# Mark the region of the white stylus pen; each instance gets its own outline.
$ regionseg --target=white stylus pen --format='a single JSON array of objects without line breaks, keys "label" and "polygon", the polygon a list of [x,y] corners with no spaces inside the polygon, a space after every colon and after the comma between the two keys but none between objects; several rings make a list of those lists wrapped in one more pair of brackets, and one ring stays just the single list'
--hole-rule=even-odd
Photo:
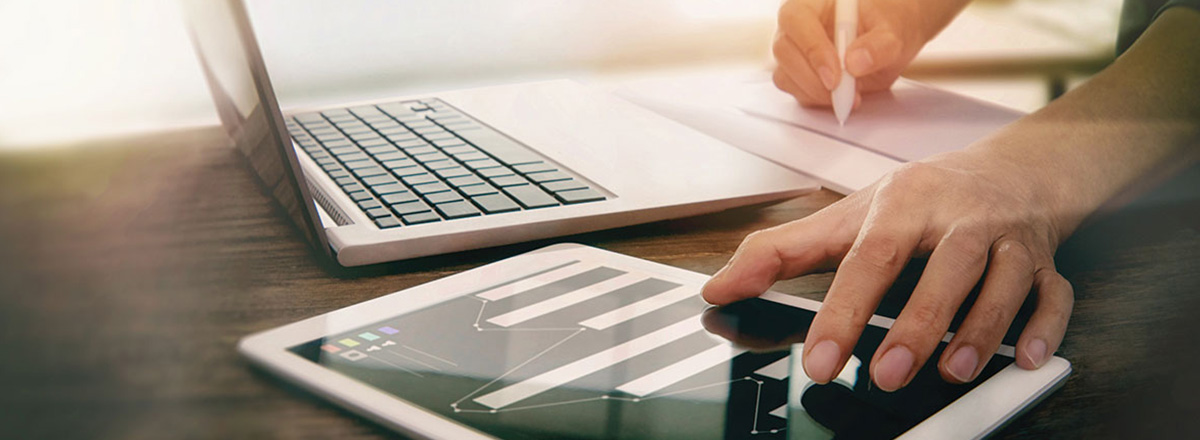
[{"label": "white stylus pen", "polygon": [[833,109],[839,124],[843,126],[850,113],[854,103],[856,86],[854,77],[847,72],[845,61],[847,48],[857,36],[858,0],[836,0],[835,15],[835,31],[834,36],[836,48],[841,66],[841,79],[837,87],[832,90],[831,95]]}]

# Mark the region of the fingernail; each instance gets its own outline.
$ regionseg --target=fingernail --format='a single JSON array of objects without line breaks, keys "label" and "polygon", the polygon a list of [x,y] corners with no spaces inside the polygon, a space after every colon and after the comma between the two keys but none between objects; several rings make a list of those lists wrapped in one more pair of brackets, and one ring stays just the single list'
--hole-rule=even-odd
[{"label": "fingernail", "polygon": [[1044,340],[1040,339],[1035,339],[1026,345],[1026,355],[1031,363],[1036,367],[1041,367],[1046,358],[1047,346]]},{"label": "fingernail", "polygon": [[903,346],[897,345],[887,351],[876,366],[874,381],[878,387],[886,391],[895,391],[902,387],[907,379],[911,371],[914,359],[913,353]]},{"label": "fingernail", "polygon": [[950,374],[959,381],[965,383],[972,380],[979,362],[978,358],[978,354],[975,348],[968,345],[964,345],[955,352],[949,360],[947,366]]},{"label": "fingernail", "polygon": [[809,377],[815,381],[820,383],[824,383],[832,380],[835,375],[834,369],[841,356],[840,349],[835,341],[827,340],[819,343],[810,351],[804,361],[804,368]]},{"label": "fingernail", "polygon": [[832,71],[829,67],[825,66],[818,67],[818,74],[824,86],[829,90],[833,90],[836,86],[836,79]]},{"label": "fingernail", "polygon": [[846,68],[851,74],[858,75],[868,71],[873,66],[873,59],[869,52],[865,49],[860,48],[853,51],[846,56],[845,64]]}]

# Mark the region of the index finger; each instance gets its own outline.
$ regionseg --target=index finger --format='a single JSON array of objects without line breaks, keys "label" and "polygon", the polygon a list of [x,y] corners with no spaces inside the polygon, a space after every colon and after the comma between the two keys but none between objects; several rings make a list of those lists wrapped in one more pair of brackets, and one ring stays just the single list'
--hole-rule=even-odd
[{"label": "index finger", "polygon": [[[839,267],[829,290],[808,332],[802,358],[806,374],[816,383],[825,383],[833,379],[844,366],[863,330],[883,296],[909,260],[921,238],[921,224],[910,216],[882,215],[874,205],[856,240]],[[889,220],[880,222],[880,216]]]},{"label": "index finger", "polygon": [[780,33],[798,48],[813,70],[821,79],[824,86],[830,90],[836,87],[841,77],[841,64],[838,59],[837,52],[826,26],[823,21],[831,12],[827,2],[797,1],[788,1],[780,9],[778,22]]},{"label": "index finger", "polygon": [[832,267],[841,259],[857,231],[857,223],[846,214],[855,210],[859,197],[851,196],[805,218],[772,228],[756,232],[746,237],[728,263],[704,285],[701,292],[704,299],[712,304],[721,305],[757,296],[769,289],[777,280],[791,278],[815,270]]}]

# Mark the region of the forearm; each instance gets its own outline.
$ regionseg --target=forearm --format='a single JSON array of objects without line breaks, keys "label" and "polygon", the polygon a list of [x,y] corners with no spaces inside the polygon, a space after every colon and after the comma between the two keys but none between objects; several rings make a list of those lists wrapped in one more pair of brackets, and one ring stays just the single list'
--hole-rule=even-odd
[{"label": "forearm", "polygon": [[1155,171],[1189,166],[1200,156],[1200,12],[1177,6],[1167,10],[1127,52],[1090,81],[1039,111],[1012,124],[988,139],[969,148],[1028,171],[1035,179],[1043,206],[1055,207],[1052,216],[1064,238],[1090,214]]}]

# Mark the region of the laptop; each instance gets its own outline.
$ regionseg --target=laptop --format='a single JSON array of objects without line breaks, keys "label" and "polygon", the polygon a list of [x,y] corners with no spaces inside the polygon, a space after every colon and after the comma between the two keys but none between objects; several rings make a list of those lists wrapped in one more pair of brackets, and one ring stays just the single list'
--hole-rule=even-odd
[{"label": "laptop", "polygon": [[319,252],[343,266],[357,266],[494,246],[694,215],[799,196],[819,187],[813,180],[623,100],[570,81],[554,81],[445,92],[434,96],[396,97],[333,107],[280,110],[246,10],[242,0],[185,0],[184,5],[192,40],[223,125],[265,187]]}]

